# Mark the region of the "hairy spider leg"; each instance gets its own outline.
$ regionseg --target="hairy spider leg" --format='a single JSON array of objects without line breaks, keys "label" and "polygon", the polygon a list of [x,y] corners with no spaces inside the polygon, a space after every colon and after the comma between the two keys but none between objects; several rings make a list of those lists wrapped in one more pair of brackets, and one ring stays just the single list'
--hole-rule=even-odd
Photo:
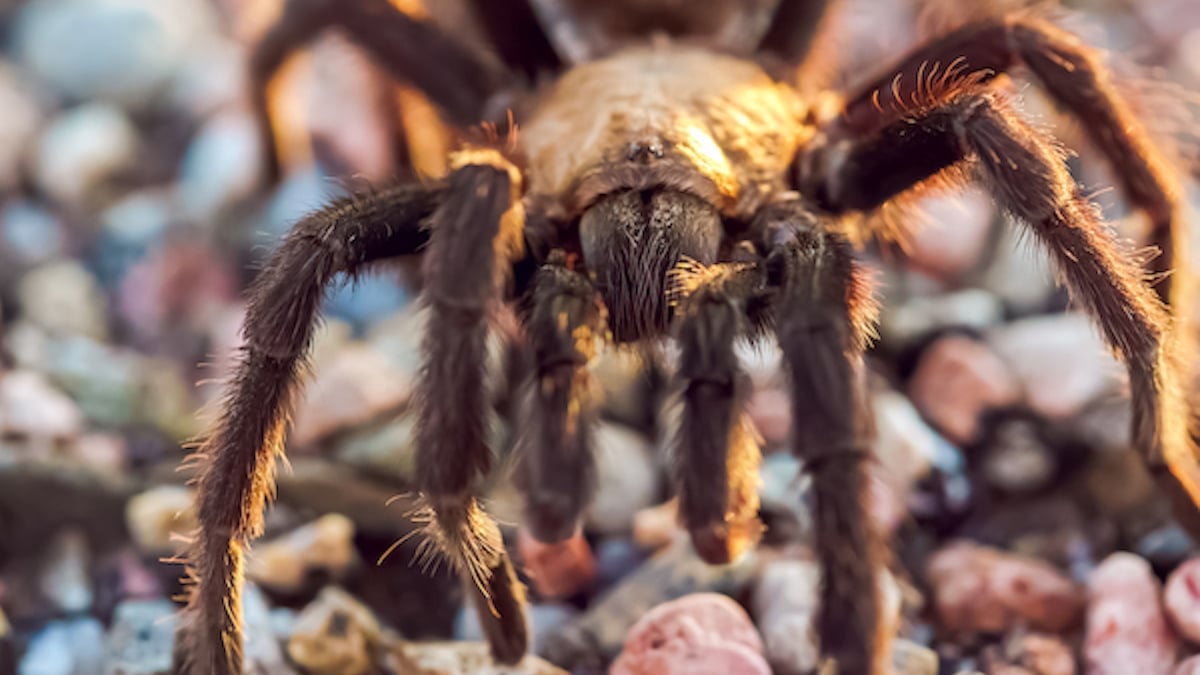
[{"label": "hairy spider leg", "polygon": [[767,284],[776,291],[772,304],[776,333],[791,386],[792,448],[812,479],[815,546],[823,577],[816,625],[822,657],[834,659],[839,675],[880,675],[887,671],[891,635],[883,624],[880,577],[883,568],[882,543],[868,512],[870,442],[873,431],[865,390],[862,355],[875,319],[875,307],[866,273],[856,265],[849,241],[821,227],[797,204],[793,215],[780,214],[767,228]]},{"label": "hairy spider leg", "polygon": [[571,537],[580,525],[582,514],[591,501],[595,486],[595,464],[592,446],[592,434],[598,413],[588,365],[594,357],[606,328],[605,313],[597,291],[585,275],[569,268],[562,252],[555,252],[534,277],[529,311],[523,322],[534,363],[523,388],[522,432],[517,449],[522,463],[518,481],[526,497],[526,522],[534,538],[551,544]]},{"label": "hairy spider leg", "polygon": [[833,211],[870,210],[910,187],[938,173],[960,169],[985,184],[1003,208],[1025,225],[1047,249],[1076,301],[1084,307],[1128,369],[1133,406],[1132,442],[1144,453],[1148,465],[1175,502],[1175,514],[1192,533],[1200,535],[1200,470],[1189,428],[1189,416],[1176,337],[1170,329],[1171,316],[1148,282],[1144,270],[1099,218],[1095,207],[1083,196],[1068,171],[1062,154],[1048,138],[1025,122],[996,95],[977,88],[943,94],[942,99],[909,111],[905,117],[840,150],[822,149],[828,178],[808,184],[816,199]]},{"label": "hairy spider leg", "polygon": [[482,121],[488,100],[513,82],[508,73],[493,66],[443,32],[429,21],[410,17],[385,0],[288,0],[281,17],[255,46],[250,63],[250,98],[264,146],[267,176],[272,183],[280,178],[279,152],[272,122],[268,89],[276,73],[290,55],[327,29],[341,29],[381,67],[398,80],[412,85],[428,97],[451,123],[464,128]]},{"label": "hairy spider leg", "polygon": [[758,542],[763,528],[759,520],[758,469],[761,459],[757,435],[744,413],[750,386],[735,354],[735,341],[749,336],[758,323],[749,318],[762,291],[763,274],[759,265],[748,263],[725,263],[709,266],[687,260],[674,268],[671,289],[676,308],[676,335],[681,352],[677,376],[682,398],[682,413],[673,447],[673,467],[682,520],[700,557],[711,564],[727,564]]},{"label": "hairy spider leg", "polygon": [[440,191],[404,185],[370,195],[338,200],[298,222],[272,255],[252,286],[243,332],[246,343],[225,397],[215,431],[188,460],[198,465],[198,529],[187,553],[189,597],[176,647],[180,671],[186,675],[237,675],[242,672],[242,641],[241,595],[244,551],[250,541],[261,534],[265,504],[274,491],[274,466],[283,451],[283,440],[325,290],[338,274],[357,275],[373,262],[417,252],[428,239],[419,224],[432,213],[441,196]]},{"label": "hairy spider leg", "polygon": [[893,70],[896,76],[874,82],[846,103],[843,114],[826,131],[833,139],[861,137],[898,118],[970,77],[983,83],[1023,65],[1035,76],[1051,99],[1077,119],[1092,142],[1109,158],[1132,205],[1147,214],[1151,227],[1146,241],[1162,253],[1149,262],[1158,297],[1185,310],[1186,231],[1180,206],[1182,192],[1176,175],[1118,90],[1098,51],[1082,43],[1077,37],[1041,19],[1023,16],[968,24],[914,51]]},{"label": "hairy spider leg", "polygon": [[491,400],[487,390],[488,338],[492,319],[504,300],[503,292],[514,262],[522,253],[524,216],[520,203],[521,177],[516,168],[494,150],[465,150],[452,160],[458,166],[448,177],[447,197],[432,218],[431,239],[424,256],[424,302],[428,304],[429,320],[422,346],[423,360],[416,431],[416,484],[421,498],[413,519],[425,526],[427,552],[446,556],[466,581],[495,660],[510,665],[524,657],[528,642],[524,611],[524,588],[517,580],[496,522],[484,512],[477,498],[478,483],[490,467],[491,453],[486,439]]}]

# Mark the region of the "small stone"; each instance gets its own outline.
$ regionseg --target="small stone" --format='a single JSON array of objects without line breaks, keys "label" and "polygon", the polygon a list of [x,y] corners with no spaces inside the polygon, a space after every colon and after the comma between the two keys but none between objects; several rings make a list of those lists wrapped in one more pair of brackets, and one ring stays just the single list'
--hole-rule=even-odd
[{"label": "small stone", "polygon": [[0,242],[3,246],[0,253],[0,260],[10,257],[23,264],[40,264],[62,255],[66,244],[67,235],[60,219],[37,203],[25,200],[12,200],[0,210]]},{"label": "small stone", "polygon": [[601,541],[596,545],[595,554],[597,573],[597,586],[601,589],[606,589],[622,580],[639,566],[645,559],[646,555],[641,547],[633,541],[622,538],[609,538]]},{"label": "small stone", "polygon": [[164,190],[144,190],[123,196],[108,207],[100,216],[101,231],[93,248],[92,264],[102,284],[110,288],[116,286],[126,275],[129,270],[151,254],[155,247],[160,246],[178,208],[171,194]]},{"label": "small stone", "polygon": [[1112,354],[1086,315],[1081,313],[1048,315],[1025,319],[994,328],[988,335],[988,342],[1012,369],[1031,409],[1050,420],[1065,420],[1076,416],[1087,406],[1105,394],[1115,392],[1125,377],[1125,370]]},{"label": "small stone", "polygon": [[990,485],[1005,493],[1012,494],[1027,494],[1035,492],[1047,486],[1053,478],[1057,470],[1057,459],[1052,448],[1047,446],[1033,422],[1023,419],[1010,419],[1004,421],[990,434],[983,463],[984,475]]},{"label": "small stone", "polygon": [[746,404],[745,411],[755,429],[762,438],[767,448],[781,446],[788,441],[791,428],[791,398],[785,387],[779,386],[770,386],[763,388],[755,388]]},{"label": "small stone", "polygon": [[197,526],[193,491],[186,487],[171,485],[161,485],[136,495],[129,500],[126,507],[126,524],[133,540],[142,552],[151,555],[163,555],[175,552],[180,547],[177,537],[189,535]]},{"label": "small stone", "polygon": [[270,591],[281,593],[294,593],[303,589],[306,582],[314,572],[321,572],[333,581],[341,580],[357,559],[353,543],[354,523],[341,514],[328,514],[283,536],[254,546],[246,568],[246,576]]},{"label": "small stone", "polygon": [[566,668],[599,668],[615,659],[623,647],[625,637],[631,627],[655,606],[690,593],[713,592],[736,597],[745,590],[757,565],[757,554],[752,550],[731,565],[709,566],[698,557],[684,537],[652,557],[637,570],[592,603],[583,615],[548,636],[540,653],[550,661]]},{"label": "small stone", "polygon": [[1036,634],[1027,634],[1021,638],[1012,650],[1017,656],[1013,660],[1035,675],[1074,675],[1076,671],[1075,657],[1070,647],[1059,638],[1055,636]]},{"label": "small stone", "polygon": [[215,16],[208,4],[197,0],[61,0],[54,2],[29,2],[18,15],[13,36],[15,51],[22,63],[40,79],[69,99],[102,99],[125,105],[143,107],[150,104],[166,85],[186,54],[215,29]]},{"label": "small stone", "polygon": [[986,246],[993,224],[994,207],[991,196],[979,189],[970,189],[949,194],[931,195],[923,199],[911,229],[911,239],[907,244],[905,260],[908,264],[940,279],[948,281],[958,281],[962,275],[974,269]]},{"label": "small stone", "polygon": [[1133,552],[1147,560],[1153,567],[1157,576],[1164,577],[1196,552],[1196,544],[1189,534],[1177,524],[1172,523],[1154,530],[1142,536],[1138,541]]},{"label": "small stone", "polygon": [[97,619],[89,617],[68,621],[53,621],[33,637],[17,669],[17,675],[109,675],[104,671],[105,655],[104,632],[101,624]]},{"label": "small stone", "polygon": [[311,675],[364,675],[377,672],[382,642],[382,628],[369,609],[343,590],[331,586],[324,589],[298,616],[287,644],[287,653],[293,662]]},{"label": "small stone", "polygon": [[602,420],[594,429],[593,445],[596,464],[597,490],[586,519],[589,531],[604,534],[619,534],[631,531],[634,516],[638,511],[655,503],[659,496],[659,471],[654,461],[652,443],[642,435],[626,427]]},{"label": "small stone", "polygon": [[295,675],[294,670],[286,664],[280,644],[275,635],[271,611],[263,594],[255,584],[246,584],[242,595],[244,630],[245,639],[243,649],[243,658],[246,672],[252,675]]},{"label": "small stone", "polygon": [[68,110],[52,120],[40,139],[33,171],[38,185],[55,200],[64,204],[80,206],[102,197],[106,185],[120,173],[130,168],[137,161],[139,138],[131,121],[117,108],[99,103],[90,103]]},{"label": "small stone", "polygon": [[412,642],[401,644],[393,655],[394,665],[391,671],[408,675],[567,675],[567,672],[536,656],[528,655],[516,666],[497,665],[491,656],[486,643],[476,642]]},{"label": "small stone", "polygon": [[943,327],[958,326],[982,329],[1000,322],[1005,314],[1001,300],[987,290],[969,289],[952,293],[939,294],[931,297],[914,297],[899,303],[885,302],[881,316],[881,336],[887,342],[899,345],[906,345]]},{"label": "small stone", "polygon": [[659,505],[639,510],[634,516],[632,531],[633,541],[643,549],[654,551],[669,544],[684,530],[679,526],[678,500],[674,498]]},{"label": "small stone", "polygon": [[[339,440],[335,456],[339,462],[355,468],[366,474],[403,483],[411,483],[415,477],[417,452],[415,431],[416,419],[415,411],[406,410],[380,426],[369,426],[348,435],[343,442]],[[505,518],[497,513],[496,517]]]},{"label": "small stone", "polygon": [[1200,654],[1186,659],[1178,664],[1171,675],[1200,675]]},{"label": "small stone", "polygon": [[[752,609],[762,635],[764,653],[775,673],[783,675],[797,675],[816,671],[821,664],[816,624],[822,573],[815,560],[781,559],[769,563],[762,568],[752,599]],[[898,585],[890,573],[884,571],[880,578],[884,627],[881,632],[890,638],[899,626],[901,599],[901,593]]]},{"label": "small stone", "polygon": [[964,444],[978,440],[981,431],[979,422],[982,414],[987,410],[1006,407],[1015,403],[1020,395],[1018,383],[1008,366],[985,344],[965,336],[951,335],[938,340],[924,352],[908,386],[908,391],[916,407],[953,442]]},{"label": "small stone", "polygon": [[82,532],[75,530],[67,530],[56,535],[50,544],[46,555],[46,559],[40,574],[40,588],[43,595],[51,600],[57,609],[67,614],[81,614],[91,609],[94,598],[90,576],[88,543]]},{"label": "small stone", "polygon": [[18,370],[5,373],[0,379],[0,431],[5,437],[49,441],[63,441],[73,439],[82,431],[84,419],[76,403],[51,385],[42,374],[30,371]]},{"label": "small stone", "polygon": [[17,187],[21,176],[21,165],[32,140],[36,139],[44,114],[40,103],[28,83],[24,81],[19,72],[6,62],[0,60],[0,110],[4,110],[4,118],[0,125],[0,192],[7,192]]},{"label": "small stone", "polygon": [[982,284],[1009,307],[1022,315],[1042,309],[1055,288],[1055,269],[1042,247],[1030,245],[1023,228],[1006,223],[1000,227],[1000,236],[995,248],[995,259],[984,273]]},{"label": "small stone", "polygon": [[652,407],[649,375],[643,357],[629,350],[603,349],[599,353],[590,368],[596,383],[602,392],[604,417],[641,430],[651,423],[648,412]]},{"label": "small stone", "polygon": [[1173,670],[1178,643],[1160,604],[1160,585],[1147,562],[1132,554],[1119,552],[1109,555],[1094,571],[1089,581],[1086,637],[1083,649],[1087,674],[1092,675],[1168,675]]},{"label": "small stone", "polygon": [[168,599],[127,601],[119,604],[115,611],[112,630],[108,640],[108,664],[106,675],[167,675],[172,672],[172,657],[177,618],[176,608]]},{"label": "small stone", "polygon": [[100,340],[107,335],[107,320],[105,316],[106,300],[94,277],[79,263],[71,261],[50,262],[32,270],[23,277],[18,288],[19,304],[24,317],[55,335],[77,335]]},{"label": "small stone", "polygon": [[297,445],[310,445],[335,432],[373,419],[385,412],[399,409],[410,397],[413,392],[412,381],[396,371],[380,353],[364,344],[353,343],[340,350],[330,361],[318,367],[315,379],[307,389],[304,401],[299,407],[290,441]]},{"label": "small stone", "polygon": [[895,675],[937,675],[939,666],[938,652],[909,640],[898,638],[892,641],[892,667]]},{"label": "small stone", "polygon": [[[531,639],[531,651],[538,653],[545,635],[553,630],[574,620],[581,612],[569,604],[536,603],[528,606],[527,610]],[[479,623],[477,613],[472,603],[467,603],[460,609],[455,622],[455,640],[464,641],[484,641],[485,636]]]},{"label": "small stone", "polygon": [[588,587],[595,579],[595,563],[588,543],[579,531],[564,541],[556,543],[542,543],[533,538],[525,528],[518,530],[518,548],[520,561],[539,595],[548,599],[561,599],[571,597]]},{"label": "small stone", "polygon": [[183,158],[180,168],[179,190],[183,208],[191,218],[200,222],[212,222],[226,209],[253,194],[258,186],[258,180],[262,173],[258,131],[253,119],[244,114],[227,112],[214,115],[196,135]]},{"label": "small stone", "polygon": [[1176,630],[1185,638],[1195,643],[1200,643],[1200,558],[1194,558],[1185,562],[1173,571],[1167,579],[1163,597],[1163,601],[1166,612]]},{"label": "small stone", "polygon": [[769,675],[772,671],[762,656],[763,646],[753,624],[742,607],[728,597],[712,593],[696,593],[656,606],[630,629],[623,650],[610,671],[612,675],[660,675],[690,674]]},{"label": "small stone", "polygon": [[1100,454],[1091,461],[1086,471],[1084,482],[1092,501],[1101,513],[1110,516],[1117,516],[1130,512],[1158,496],[1157,484],[1151,475],[1140,452],[1126,446],[1118,450]]},{"label": "small stone", "polygon": [[962,632],[1005,632],[1021,622],[1035,629],[1056,632],[1068,630],[1080,620],[1084,604],[1081,590],[1057,569],[1041,560],[960,541],[949,544],[931,556],[927,564],[927,571],[940,621],[947,630]]}]

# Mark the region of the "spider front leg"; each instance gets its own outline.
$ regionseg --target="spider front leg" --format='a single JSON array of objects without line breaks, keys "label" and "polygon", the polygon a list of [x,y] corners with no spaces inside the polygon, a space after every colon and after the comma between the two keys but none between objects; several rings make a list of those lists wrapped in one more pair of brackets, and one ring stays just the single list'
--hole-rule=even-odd
[{"label": "spider front leg", "polygon": [[587,368],[606,329],[604,309],[594,286],[584,275],[570,268],[562,252],[555,252],[535,276],[529,313],[524,322],[534,361],[521,415],[523,430],[519,451],[522,463],[521,486],[526,496],[526,520],[534,539],[548,543],[564,541],[576,531],[584,510],[590,503],[594,488],[595,468],[590,437],[597,417],[597,407],[590,395],[590,374]]},{"label": "spider front leg", "polygon": [[996,96],[976,89],[947,94],[863,139],[815,148],[801,163],[800,188],[831,212],[874,209],[909,187],[945,171],[968,170],[990,188],[1001,207],[1023,222],[1048,250],[1076,300],[1081,303],[1128,368],[1133,408],[1132,442],[1145,454],[1148,465],[1174,500],[1176,516],[1194,534],[1200,534],[1200,469],[1190,432],[1180,348],[1171,329],[1171,318],[1151,287],[1135,256],[1125,251],[1076,186],[1053,143],[1022,120]]},{"label": "spider front leg", "polygon": [[687,261],[673,270],[673,292],[677,306],[677,338],[680,349],[679,379],[682,392],[682,414],[674,447],[676,492],[680,500],[680,514],[699,556],[711,564],[727,564],[758,541],[763,528],[758,518],[758,468],[761,458],[756,436],[744,414],[748,385],[747,376],[741,369],[734,350],[735,340],[746,337],[755,322],[746,320],[754,311],[762,289],[762,270],[755,264],[726,263],[707,267]]},{"label": "spider front leg", "polygon": [[415,186],[402,186],[368,196],[341,199],[297,224],[272,256],[252,287],[244,328],[245,345],[214,432],[190,460],[199,464],[197,506],[199,526],[186,557],[192,585],[176,650],[180,672],[185,675],[236,675],[242,672],[241,588],[244,551],[250,541],[261,533],[263,510],[273,488],[274,463],[283,450],[283,439],[325,287],[339,274],[355,275],[374,261],[417,252],[428,238],[419,224],[434,211],[442,192]]},{"label": "spider front leg", "polygon": [[521,175],[497,150],[462,151],[453,160],[445,200],[433,216],[431,238],[424,259],[424,299],[430,311],[423,347],[424,358],[416,432],[416,481],[421,504],[413,517],[426,528],[428,551],[445,556],[469,584],[481,624],[497,661],[511,665],[521,660],[527,649],[527,630],[524,614],[524,588],[517,580],[497,525],[482,509],[477,498],[478,480],[487,473],[491,459],[486,433],[491,400],[486,389],[490,319],[503,300],[502,292],[513,262],[523,252],[523,212],[520,200]]},{"label": "spider front leg", "polygon": [[835,660],[838,675],[880,675],[885,672],[891,637],[883,625],[880,578],[883,563],[881,541],[867,512],[868,466],[872,428],[866,396],[862,356],[875,315],[868,280],[854,262],[849,242],[821,227],[795,203],[790,213],[786,204],[771,220],[766,231],[770,248],[765,262],[768,287],[774,289],[772,307],[778,340],[791,386],[792,448],[812,480],[816,550],[823,577],[816,625],[822,656]]}]

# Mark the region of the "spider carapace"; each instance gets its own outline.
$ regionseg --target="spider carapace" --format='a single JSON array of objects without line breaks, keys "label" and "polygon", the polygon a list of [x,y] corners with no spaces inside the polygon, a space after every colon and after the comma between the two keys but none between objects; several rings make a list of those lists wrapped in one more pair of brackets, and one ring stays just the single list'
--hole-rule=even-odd
[{"label": "spider carapace", "polygon": [[[717,50],[691,39],[660,38],[609,50],[581,48],[566,6],[544,0],[473,3],[505,68],[499,70],[431,24],[405,15],[383,0],[294,0],[255,51],[252,76],[257,110],[269,129],[263,89],[286,54],[326,27],[339,27],[397,77],[422,90],[450,121],[466,129],[490,118],[496,101],[509,101],[520,133],[464,144],[437,182],[403,184],[336,201],[298,222],[264,266],[251,291],[243,352],[216,427],[198,453],[199,528],[187,556],[193,584],[177,650],[184,673],[241,673],[240,594],[244,549],[257,534],[322,296],[331,280],[407,254],[423,255],[423,299],[429,313],[419,393],[415,522],[423,526],[430,550],[449,559],[465,578],[495,660],[514,664],[527,651],[524,594],[495,523],[483,510],[476,491],[488,467],[487,339],[498,309],[511,302],[520,320],[512,351],[520,356],[520,485],[526,496],[525,525],[538,540],[559,541],[574,533],[589,502],[594,471],[589,433],[596,416],[587,367],[600,342],[635,343],[670,336],[677,342],[681,412],[673,450],[680,517],[705,561],[726,563],[759,537],[755,436],[742,411],[747,386],[733,347],[742,338],[777,341],[791,389],[792,448],[812,477],[815,550],[823,571],[817,629],[820,648],[842,675],[885,673],[890,630],[882,616],[877,582],[884,555],[865,508],[871,442],[861,360],[874,319],[872,289],[855,256],[853,221],[927,185],[977,181],[1047,250],[1069,288],[1128,366],[1134,415],[1133,440],[1176,503],[1180,519],[1195,531],[1199,485],[1170,306],[1185,307],[1183,276],[1150,277],[1181,266],[1179,189],[1174,174],[1118,92],[1097,53],[1048,21],[1028,15],[973,21],[924,44],[858,91],[805,98],[790,78],[807,59],[825,2],[780,0],[763,32]],[[1074,182],[1055,141],[1026,121],[994,85],[997,76],[1018,69],[1040,83],[1112,162],[1129,202],[1148,216],[1150,243],[1162,251],[1147,270],[1125,251]],[[553,74],[550,82],[529,86],[530,73]]]}]

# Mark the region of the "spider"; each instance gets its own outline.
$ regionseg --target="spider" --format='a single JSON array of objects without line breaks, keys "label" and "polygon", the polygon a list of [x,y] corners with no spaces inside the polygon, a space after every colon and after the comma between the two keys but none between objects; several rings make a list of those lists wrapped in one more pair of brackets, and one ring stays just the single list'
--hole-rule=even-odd
[{"label": "spider", "polygon": [[[527,528],[541,541],[558,542],[574,533],[589,502],[593,469],[589,433],[597,408],[588,395],[588,364],[602,341],[632,346],[670,336],[680,349],[676,379],[682,403],[673,470],[682,520],[700,557],[726,564],[755,543],[761,532],[754,479],[759,450],[744,412],[747,384],[733,350],[738,339],[776,339],[790,380],[793,448],[812,478],[816,552],[824,573],[817,626],[820,650],[842,675],[883,673],[890,644],[876,584],[884,548],[864,509],[871,438],[862,362],[874,320],[873,290],[857,254],[854,222],[933,183],[979,182],[1048,251],[1072,293],[1128,367],[1134,418],[1132,438],[1188,526],[1198,534],[1200,485],[1169,305],[1182,306],[1181,255],[1180,187],[1172,171],[1116,89],[1097,52],[1046,20],[1025,13],[973,21],[924,44],[858,91],[806,95],[801,73],[831,1],[782,0],[739,28],[740,40],[699,40],[676,10],[646,11],[642,33],[659,28],[668,37],[600,36],[575,18],[584,4],[537,0],[475,1],[472,6],[505,66],[500,68],[432,24],[406,15],[384,0],[291,0],[252,58],[257,105],[265,111],[264,86],[287,54],[326,28],[339,28],[397,78],[418,88],[464,131],[486,121],[503,126],[506,135],[465,133],[444,177],[339,199],[298,222],[265,264],[250,292],[243,350],[215,429],[198,452],[198,531],[187,554],[192,586],[181,629],[182,669],[192,673],[241,673],[240,595],[244,549],[262,531],[262,516],[325,289],[333,280],[399,257],[422,253],[423,299],[429,312],[417,429],[416,514],[430,544],[462,573],[496,662],[517,663],[527,651],[524,589],[477,491],[492,457],[486,440],[485,341],[501,308],[519,307],[525,388],[518,414]],[[1150,220],[1149,242],[1161,251],[1146,268],[1123,248],[1075,183],[1054,140],[1022,118],[996,85],[998,78],[1020,67],[1078,122],[1111,162],[1128,198]]]}]

